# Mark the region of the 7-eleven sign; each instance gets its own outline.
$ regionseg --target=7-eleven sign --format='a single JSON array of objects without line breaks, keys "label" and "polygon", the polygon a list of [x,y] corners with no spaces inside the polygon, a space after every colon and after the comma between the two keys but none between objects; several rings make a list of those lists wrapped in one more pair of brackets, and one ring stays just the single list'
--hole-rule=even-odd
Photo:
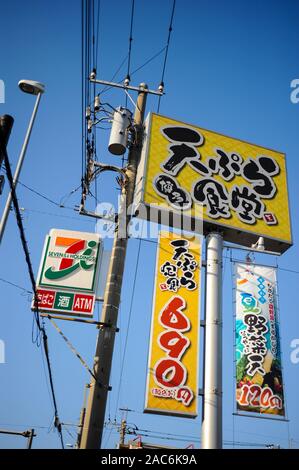
[{"label": "7-eleven sign", "polygon": [[38,287],[47,287],[69,289],[94,293],[96,285],[97,271],[101,250],[101,244],[99,235],[94,233],[89,233],[52,229],[46,239],[38,280]]},{"label": "7-eleven sign", "polygon": [[[80,308],[77,306],[82,304],[83,313],[91,313],[86,311],[85,304],[92,305],[88,301],[89,297],[83,297],[89,294],[94,295],[96,291],[98,278],[98,269],[102,252],[102,244],[99,235],[95,233],[90,233],[53,229],[46,238],[41,262],[37,280],[37,288],[41,293],[53,291],[55,298],[52,305],[48,307],[41,305],[42,309],[47,310],[64,311],[67,313],[80,314]],[[58,294],[62,292],[66,294],[59,297],[65,301],[58,302]],[[68,304],[67,308],[64,306]]]}]

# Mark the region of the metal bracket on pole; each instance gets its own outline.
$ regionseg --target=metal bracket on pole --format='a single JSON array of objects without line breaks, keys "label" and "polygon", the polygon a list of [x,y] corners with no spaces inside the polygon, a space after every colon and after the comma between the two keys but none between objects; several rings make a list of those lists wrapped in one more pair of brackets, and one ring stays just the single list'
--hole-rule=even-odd
[{"label": "metal bracket on pole", "polygon": [[216,395],[221,396],[223,395],[223,392],[220,390],[216,388],[213,388],[209,391],[212,393]]},{"label": "metal bracket on pole", "polygon": [[217,325],[221,327],[223,326],[223,322],[217,319],[213,319],[215,320],[211,320],[210,324],[213,325]]},{"label": "metal bracket on pole", "polygon": [[140,87],[131,86],[119,83],[111,82],[108,81],[91,78],[90,77],[90,82],[92,83],[104,85],[106,86],[120,88],[126,90],[130,90],[138,92],[143,92],[147,94],[151,94],[161,96],[162,96],[166,93],[156,90],[151,90],[147,88],[139,86]]},{"label": "metal bracket on pole", "polygon": [[262,254],[267,254],[275,256],[281,256],[282,253],[275,252],[273,251],[269,251],[264,249],[260,249],[252,246],[250,247],[246,247],[242,245],[232,245],[225,243],[223,245],[224,248],[231,249],[241,250],[249,252],[254,252]]},{"label": "metal bracket on pole", "polygon": [[116,332],[119,332],[119,328],[115,327],[108,323],[100,322],[93,320],[74,318],[65,317],[60,315],[54,315],[45,313],[41,313],[40,316],[51,320],[52,318],[67,321],[71,321],[83,323],[87,324],[91,324],[95,325],[99,328],[108,328]]},{"label": "metal bracket on pole", "polygon": [[118,214],[116,214],[112,217],[108,217],[89,211],[85,210],[83,206],[81,206],[78,210],[79,214],[82,215],[95,218],[97,219],[106,220],[107,222],[116,223],[117,223],[118,219]]}]

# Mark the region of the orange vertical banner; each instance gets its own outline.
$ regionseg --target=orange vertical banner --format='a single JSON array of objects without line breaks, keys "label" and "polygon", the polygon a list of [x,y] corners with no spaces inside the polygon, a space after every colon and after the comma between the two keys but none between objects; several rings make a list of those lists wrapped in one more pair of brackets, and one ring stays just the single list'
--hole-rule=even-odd
[{"label": "orange vertical banner", "polygon": [[173,233],[161,232],[159,238],[156,267],[155,285],[147,377],[145,412],[195,418],[197,414],[198,393],[199,332],[200,320],[200,291],[201,243],[199,237],[193,237],[192,240]]}]

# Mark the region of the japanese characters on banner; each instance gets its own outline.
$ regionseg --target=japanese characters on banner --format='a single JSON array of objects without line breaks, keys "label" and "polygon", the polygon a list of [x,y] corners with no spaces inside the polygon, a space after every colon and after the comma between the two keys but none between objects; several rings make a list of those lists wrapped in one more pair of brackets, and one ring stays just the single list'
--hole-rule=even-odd
[{"label": "japanese characters on banner", "polygon": [[208,130],[193,126],[156,114],[150,114],[147,119],[143,154],[139,166],[135,196],[136,207],[140,217],[146,217],[153,221],[157,221],[157,213],[183,212],[185,219],[200,218],[198,207],[203,207],[204,234],[212,227],[221,226],[225,240],[249,246],[257,240],[258,236],[263,236],[266,241],[266,249],[283,253],[292,243],[288,198],[285,154],[226,136]]},{"label": "japanese characters on banner", "polygon": [[282,371],[277,304],[276,271],[274,268],[249,264],[243,264],[235,263],[236,287],[236,395],[237,409],[242,411],[285,416],[284,395],[282,376]]},{"label": "japanese characters on banner", "polygon": [[193,418],[197,416],[198,374],[199,348],[199,328],[200,316],[199,309],[201,246],[199,238],[195,237],[189,240],[173,233],[161,232],[158,246],[152,318],[151,334],[148,367],[145,412],[174,415]]},{"label": "japanese characters on banner", "polygon": [[[102,245],[98,234],[63,230],[52,229],[46,238],[44,248],[37,280],[37,289],[38,307],[40,311],[51,312],[57,312],[72,315],[92,317],[93,313],[98,276],[98,267],[102,250]],[[36,309],[36,304],[33,300],[32,309]]]}]

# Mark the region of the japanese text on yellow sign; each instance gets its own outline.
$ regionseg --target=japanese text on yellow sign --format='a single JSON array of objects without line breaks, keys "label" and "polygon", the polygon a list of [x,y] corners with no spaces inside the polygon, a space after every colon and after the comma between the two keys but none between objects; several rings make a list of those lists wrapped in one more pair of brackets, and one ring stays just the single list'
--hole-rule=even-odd
[{"label": "japanese text on yellow sign", "polygon": [[182,210],[187,217],[194,217],[196,204],[203,205],[203,222],[223,227],[225,240],[241,243],[244,232],[248,234],[248,240],[253,241],[252,237],[263,236],[270,241],[275,240],[276,244],[270,243],[269,248],[283,251],[292,244],[288,199],[285,158],[284,154],[210,131],[155,114],[151,114],[148,123],[148,139],[146,149],[146,161],[143,192],[143,203],[152,206],[158,205],[167,211]]},{"label": "japanese text on yellow sign", "polygon": [[159,242],[157,259],[155,285],[148,369],[145,411],[154,413],[174,415],[193,418],[197,416],[199,341],[199,303],[200,281],[201,246],[198,238],[193,238],[192,241],[175,234],[161,232]]}]

